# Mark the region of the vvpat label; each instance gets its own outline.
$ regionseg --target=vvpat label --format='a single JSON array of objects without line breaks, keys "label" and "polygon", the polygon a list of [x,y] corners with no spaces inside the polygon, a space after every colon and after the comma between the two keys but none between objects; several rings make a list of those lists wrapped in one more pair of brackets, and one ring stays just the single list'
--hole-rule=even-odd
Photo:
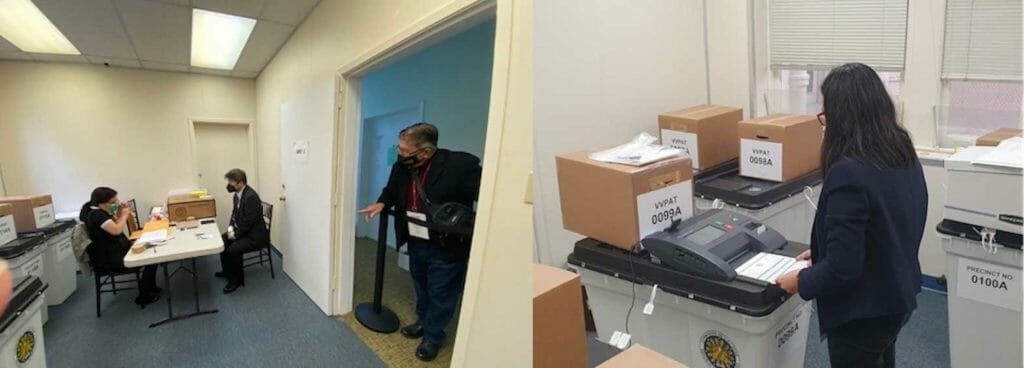
[{"label": "vvpat label", "polygon": [[1022,311],[1022,288],[1021,281],[1022,271],[985,262],[981,262],[965,258],[960,258],[957,273],[957,285],[956,296],[962,297],[1016,311]]},{"label": "vvpat label", "polygon": [[691,180],[681,182],[671,185],[637,196],[638,223],[639,237],[642,238],[655,232],[663,230],[671,225],[672,219],[686,219],[693,216],[693,197]]},{"label": "vvpat label", "polygon": [[750,139],[741,139],[740,146],[740,174],[744,176],[757,178],[781,182],[783,177],[782,164],[782,143],[762,141]]},{"label": "vvpat label", "polygon": [[54,213],[52,204],[48,204],[43,206],[33,208],[35,223],[37,228],[42,228],[50,225],[55,222]]},{"label": "vvpat label", "polygon": [[696,133],[682,132],[666,129],[661,129],[662,145],[668,146],[682,150],[684,154],[691,158],[693,168],[699,168],[699,161],[698,138]]},{"label": "vvpat label", "polygon": [[14,224],[14,215],[8,215],[0,217],[0,246],[14,240],[17,238],[17,233]]}]

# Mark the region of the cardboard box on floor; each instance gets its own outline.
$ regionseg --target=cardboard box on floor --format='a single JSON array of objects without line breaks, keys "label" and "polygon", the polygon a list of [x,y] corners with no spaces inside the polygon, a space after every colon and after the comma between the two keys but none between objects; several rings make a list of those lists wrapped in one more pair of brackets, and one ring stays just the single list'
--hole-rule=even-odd
[{"label": "cardboard box on floor", "polygon": [[0,246],[16,239],[17,237],[17,231],[15,227],[13,212],[13,206],[9,204],[3,203],[0,206]]},{"label": "cardboard box on floor", "polygon": [[1011,138],[1024,136],[1024,132],[1020,129],[1000,128],[1002,129],[995,130],[977,138],[976,143],[977,146],[997,146],[1004,140]]},{"label": "cardboard box on floor", "polygon": [[807,115],[774,114],[764,117],[741,121],[738,128],[740,146],[739,167],[739,174],[743,176],[778,182],[788,181],[816,170],[820,167],[820,151],[823,138],[823,129],[816,117]]},{"label": "cardboard box on floor", "polygon": [[658,119],[662,144],[683,150],[692,159],[692,165],[694,169],[702,170],[713,167],[738,157],[739,151],[737,136],[737,125],[743,118],[743,109],[734,107],[711,105],[699,105],[684,109],[660,114]]},{"label": "cardboard box on floor", "polygon": [[633,345],[633,346],[618,354],[602,364],[598,365],[598,368],[631,368],[635,367],[654,368],[686,368],[685,365],[650,349],[639,345]]},{"label": "cardboard box on floor", "polygon": [[544,265],[535,265],[533,275],[534,296],[533,301],[533,368],[582,368],[587,366],[587,349],[581,283],[579,275],[566,270]]},{"label": "cardboard box on floor", "polygon": [[54,212],[51,195],[39,195],[8,197],[0,197],[0,202],[12,205],[12,212],[17,232],[27,232],[36,230],[51,225],[55,222]]},{"label": "cardboard box on floor", "polygon": [[215,201],[212,196],[204,197],[197,197],[193,195],[184,194],[186,195],[177,195],[169,196],[167,202],[167,207],[168,219],[173,222],[184,221],[193,216],[195,219],[212,218],[217,216]]},{"label": "cardboard box on floor", "polygon": [[645,236],[668,227],[673,219],[685,219],[693,216],[693,174],[691,160],[685,156],[677,156],[640,167],[607,163],[589,159],[588,155],[594,151],[584,151],[556,156],[556,165],[564,229],[572,231],[630,251]]}]

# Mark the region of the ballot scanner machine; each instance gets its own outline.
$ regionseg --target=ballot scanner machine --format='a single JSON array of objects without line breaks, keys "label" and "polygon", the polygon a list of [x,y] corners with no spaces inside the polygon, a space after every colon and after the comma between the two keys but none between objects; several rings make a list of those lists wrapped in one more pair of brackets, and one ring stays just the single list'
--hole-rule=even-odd
[{"label": "ballot scanner machine", "polygon": [[629,252],[589,239],[580,240],[567,260],[577,270],[586,289],[598,336],[603,342],[622,345],[623,333],[628,334],[632,343],[643,345],[693,367],[803,367],[810,315],[809,303],[796,296],[790,296],[774,284],[775,279],[786,272],[803,266],[792,257],[807,249],[807,245],[787,241],[781,234],[757,220],[734,212],[713,209],[686,220],[674,223],[672,227],[642,239],[642,251]]},{"label": "ballot scanner machine", "polygon": [[46,309],[44,292],[48,286],[39,278],[32,276],[14,278],[14,289],[6,309],[0,312],[0,367],[37,368],[46,368],[46,363],[42,311]]},{"label": "ballot scanner machine", "polygon": [[43,263],[42,279],[49,286],[46,295],[46,304],[49,306],[61,304],[77,289],[76,274],[78,267],[74,255],[71,242],[72,232],[76,222],[72,220],[58,220],[51,224],[27,233],[33,235],[42,235],[45,241],[42,259]]}]

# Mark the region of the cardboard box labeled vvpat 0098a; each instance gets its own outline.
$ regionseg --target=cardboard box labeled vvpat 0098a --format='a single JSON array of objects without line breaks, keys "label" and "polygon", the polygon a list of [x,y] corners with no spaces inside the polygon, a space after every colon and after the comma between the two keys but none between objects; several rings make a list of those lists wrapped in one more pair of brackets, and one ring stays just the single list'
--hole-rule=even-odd
[{"label": "cardboard box labeled vvpat 0098a", "polygon": [[13,212],[13,206],[5,203],[0,203],[0,246],[1,246],[17,238],[17,231],[15,227]]},{"label": "cardboard box labeled vvpat 0098a", "polygon": [[689,108],[660,114],[658,119],[662,144],[683,150],[691,159],[693,168],[700,170],[710,168],[730,160],[737,158],[739,150],[737,138],[737,124],[743,117],[742,109],[734,107],[710,105],[699,105]]},{"label": "cardboard box labeled vvpat 0098a", "polygon": [[17,232],[27,232],[36,230],[53,224],[55,220],[51,195],[34,195],[30,196],[6,197],[0,197],[0,203],[11,204],[15,227]]},{"label": "cardboard box labeled vvpat 0098a", "polygon": [[582,368],[587,366],[587,349],[581,281],[579,275],[562,269],[544,265],[534,265],[533,277],[534,294],[533,301],[533,368]]},{"label": "cardboard box labeled vvpat 0098a", "polygon": [[645,236],[668,227],[673,219],[685,219],[693,216],[693,174],[691,160],[685,156],[677,156],[639,167],[601,162],[587,158],[592,151],[584,151],[557,156],[556,161],[563,225],[566,229],[630,251]]},{"label": "cardboard box labeled vvpat 0098a", "polygon": [[217,216],[215,201],[212,196],[198,197],[191,195],[178,195],[168,197],[167,204],[168,216],[168,220],[175,222],[187,220],[190,216],[196,219],[212,218]]},{"label": "cardboard box labeled vvpat 0098a", "polygon": [[779,182],[788,181],[816,170],[820,167],[820,152],[823,135],[823,129],[816,117],[807,115],[774,114],[764,117],[741,121],[738,128],[740,149],[739,164],[739,173],[743,176]]},{"label": "cardboard box labeled vvpat 0098a", "polygon": [[995,130],[977,138],[976,143],[977,146],[997,146],[1004,140],[1015,137],[1021,137],[1024,133],[1021,129],[1000,128],[1002,129]]}]

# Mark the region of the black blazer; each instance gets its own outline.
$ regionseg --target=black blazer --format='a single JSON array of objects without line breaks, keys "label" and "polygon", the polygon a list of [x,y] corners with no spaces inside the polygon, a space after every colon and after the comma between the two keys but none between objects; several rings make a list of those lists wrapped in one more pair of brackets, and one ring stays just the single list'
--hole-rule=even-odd
[{"label": "black blazer", "polygon": [[232,196],[234,202],[230,223],[234,228],[235,239],[249,239],[258,244],[264,244],[269,242],[269,232],[262,211],[262,201],[254,189],[246,185],[237,200]]},{"label": "black blazer", "polygon": [[918,162],[906,169],[882,170],[854,159],[843,159],[832,166],[826,175],[815,218],[811,238],[812,266],[800,272],[798,278],[799,294],[806,300],[817,299],[820,331],[826,332],[852,320],[908,313],[916,309],[916,295],[921,291],[921,274],[918,253],[924,229],[927,212],[928,194],[921,166]]},{"label": "black blazer", "polygon": [[[425,195],[432,203],[439,204],[451,202],[457,202],[472,207],[478,197],[482,170],[479,158],[469,153],[451,151],[439,148],[431,159],[430,166],[424,186]],[[412,183],[412,173],[400,163],[396,162],[392,167],[387,184],[378,198],[378,202],[384,204],[385,208],[392,209],[395,215],[396,244],[400,246],[406,243],[408,236],[408,224],[406,220],[406,212],[409,207],[408,199],[410,187]],[[419,207],[422,213],[425,208],[421,202]],[[433,242],[437,237],[431,236]]]}]

